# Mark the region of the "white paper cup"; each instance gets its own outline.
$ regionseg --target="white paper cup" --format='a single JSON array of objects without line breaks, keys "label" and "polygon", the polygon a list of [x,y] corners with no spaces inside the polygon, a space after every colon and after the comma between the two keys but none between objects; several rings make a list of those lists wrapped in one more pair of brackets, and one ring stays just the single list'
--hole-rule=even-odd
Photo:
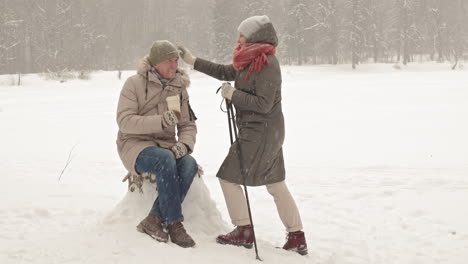
[{"label": "white paper cup", "polygon": [[170,96],[166,98],[166,101],[168,106],[168,110],[169,110],[180,113],[181,112],[180,105],[180,97],[176,95],[177,96]]}]

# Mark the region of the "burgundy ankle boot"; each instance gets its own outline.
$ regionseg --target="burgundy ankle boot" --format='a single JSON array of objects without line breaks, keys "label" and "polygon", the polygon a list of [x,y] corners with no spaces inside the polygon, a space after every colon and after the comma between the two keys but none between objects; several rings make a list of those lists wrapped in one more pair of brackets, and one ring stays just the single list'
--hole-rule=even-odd
[{"label": "burgundy ankle boot", "polygon": [[246,248],[252,248],[253,244],[253,235],[252,226],[250,225],[246,225],[244,226],[237,226],[234,230],[227,234],[223,235],[219,235],[216,240],[218,244],[226,244],[238,246],[243,246]]},{"label": "burgundy ankle boot", "polygon": [[300,231],[296,231],[298,232],[289,232],[287,235],[287,240],[283,247],[283,249],[297,252],[301,255],[306,255],[308,254],[307,245],[304,232]]}]

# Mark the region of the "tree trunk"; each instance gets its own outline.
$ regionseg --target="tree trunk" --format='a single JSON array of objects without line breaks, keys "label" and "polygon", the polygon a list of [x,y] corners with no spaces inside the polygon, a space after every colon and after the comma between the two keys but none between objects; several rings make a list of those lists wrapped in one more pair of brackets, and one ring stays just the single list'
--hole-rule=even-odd
[{"label": "tree trunk", "polygon": [[455,56],[455,62],[453,66],[452,65],[452,70],[455,70],[458,63],[458,57],[455,53],[454,58]]},{"label": "tree trunk", "polygon": [[377,38],[374,38],[374,42],[373,53],[374,63],[377,63],[378,61],[378,57],[379,51]]},{"label": "tree trunk", "polygon": [[359,36],[358,38],[357,26],[358,28],[357,21],[357,12],[358,5],[357,0],[352,0],[352,11],[351,9],[352,15],[351,30],[350,34],[351,46],[352,68],[355,69],[358,62],[358,40]]},{"label": "tree trunk", "polygon": [[297,57],[298,65],[302,65],[303,63],[303,54],[301,44],[297,44]]},{"label": "tree trunk", "polygon": [[28,36],[25,37],[24,50],[24,72],[28,73],[32,72],[32,67],[31,67],[33,62],[32,61],[31,48],[31,44],[30,37]]},{"label": "tree trunk", "polygon": [[408,21],[408,13],[406,0],[402,0],[404,1],[401,1],[402,6],[400,8],[401,30],[400,28],[401,45],[403,60],[403,65],[407,65],[409,59],[408,42],[408,26],[409,28]]}]

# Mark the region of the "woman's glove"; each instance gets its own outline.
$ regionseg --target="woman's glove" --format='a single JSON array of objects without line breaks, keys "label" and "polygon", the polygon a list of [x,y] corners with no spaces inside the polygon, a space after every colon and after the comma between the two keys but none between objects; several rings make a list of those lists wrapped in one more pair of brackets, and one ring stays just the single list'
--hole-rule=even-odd
[{"label": "woman's glove", "polygon": [[221,95],[225,98],[229,100],[231,100],[234,92],[236,89],[228,83],[226,82],[225,81],[222,85]]},{"label": "woman's glove", "polygon": [[181,45],[179,45],[177,46],[180,52],[180,54],[185,63],[189,64],[193,66],[196,60],[196,56],[195,58],[190,51],[185,47]]}]

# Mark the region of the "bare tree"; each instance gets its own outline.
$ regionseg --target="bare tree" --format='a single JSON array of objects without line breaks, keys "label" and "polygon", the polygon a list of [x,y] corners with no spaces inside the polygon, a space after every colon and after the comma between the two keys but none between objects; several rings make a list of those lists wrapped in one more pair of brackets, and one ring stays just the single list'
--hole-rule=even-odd
[{"label": "bare tree", "polygon": [[166,39],[187,45],[197,56],[210,58],[222,63],[230,62],[237,38],[236,29],[240,22],[248,16],[266,14],[270,16],[276,28],[280,41],[278,56],[284,62],[296,64],[313,63],[350,63],[354,66],[367,61],[401,61],[406,64],[414,60],[414,56],[418,55],[421,61],[432,59],[439,61],[453,60],[455,65],[463,58],[468,42],[466,0],[279,0],[239,1],[217,0],[184,0],[173,2],[162,0],[102,0],[98,1],[76,0],[0,0],[0,74],[72,70],[81,72],[98,69],[111,70],[134,69],[136,61],[147,54],[153,41],[160,39]]},{"label": "bare tree", "polygon": [[450,30],[449,33],[449,41],[451,48],[452,54],[454,58],[454,63],[452,69],[456,69],[460,59],[463,57],[464,49],[466,42],[466,12],[464,0],[458,0],[450,7],[451,11],[450,13],[454,14],[451,19],[449,19]]},{"label": "bare tree", "polygon": [[398,57],[397,61],[400,62],[403,56],[403,64],[407,65],[408,62],[412,61],[411,56],[411,52],[420,36],[414,20],[415,2],[417,0],[396,0],[397,7],[398,27],[397,31],[399,35]]},{"label": "bare tree", "polygon": [[386,46],[384,38],[384,25],[386,16],[385,13],[385,8],[384,4],[380,1],[376,0],[367,0],[365,8],[367,36],[367,46],[369,47],[371,56],[372,56],[374,62],[378,62],[381,55]]},{"label": "bare tree", "polygon": [[434,48],[438,55],[438,61],[442,63],[445,59],[445,53],[447,48],[445,38],[444,36],[446,31],[446,25],[447,25],[442,16],[443,9],[445,8],[445,3],[441,0],[435,0],[435,2],[432,2],[429,8],[432,19],[433,20],[432,25],[434,29],[433,36],[434,44]]},{"label": "bare tree", "polygon": [[16,59],[16,55],[14,51],[16,47],[20,45],[19,37],[17,33],[18,29],[23,22],[23,21],[16,17],[14,12],[9,5],[8,1],[4,0],[0,2],[0,6],[2,10],[0,14],[0,71],[11,73],[17,71],[16,65],[13,64]]},{"label": "bare tree", "polygon": [[350,19],[348,23],[349,33],[349,40],[351,52],[351,57],[352,67],[354,70],[360,62],[361,58],[361,52],[364,48],[365,43],[364,28],[365,19],[364,14],[364,8],[362,0],[350,0],[346,3],[350,6]]},{"label": "bare tree", "polygon": [[238,16],[233,10],[242,10],[241,6],[241,2],[234,1],[230,0],[219,0],[215,2],[213,15],[214,14],[213,24],[214,34],[214,38],[215,60],[220,63],[226,63],[231,61],[232,57],[232,51],[235,46],[237,36],[236,33],[237,29],[237,25],[241,22],[243,18]]},{"label": "bare tree", "polygon": [[340,29],[339,16],[336,4],[336,0],[318,0],[313,7],[314,11],[312,18],[312,26],[306,29],[309,30],[313,30],[316,34],[316,38],[315,38],[318,51],[317,52],[327,63],[335,65],[338,64],[338,53]]},{"label": "bare tree", "polygon": [[307,56],[306,51],[307,44],[307,39],[311,37],[312,32],[310,28],[312,24],[312,16],[309,5],[308,1],[304,0],[291,0],[287,8],[287,21],[285,38],[285,42],[288,56],[291,58],[295,57],[296,64],[302,65],[305,61]]}]

